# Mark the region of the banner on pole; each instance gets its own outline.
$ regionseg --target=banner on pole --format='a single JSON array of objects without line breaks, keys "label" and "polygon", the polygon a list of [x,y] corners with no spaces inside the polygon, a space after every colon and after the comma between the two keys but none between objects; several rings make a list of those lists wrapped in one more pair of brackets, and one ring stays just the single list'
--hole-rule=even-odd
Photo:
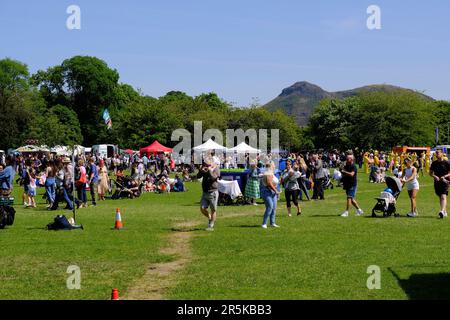
[{"label": "banner on pole", "polygon": [[110,115],[108,109],[105,109],[103,113],[103,118],[105,122],[106,126],[107,124],[108,129],[111,129],[112,127],[112,121],[110,117]]}]

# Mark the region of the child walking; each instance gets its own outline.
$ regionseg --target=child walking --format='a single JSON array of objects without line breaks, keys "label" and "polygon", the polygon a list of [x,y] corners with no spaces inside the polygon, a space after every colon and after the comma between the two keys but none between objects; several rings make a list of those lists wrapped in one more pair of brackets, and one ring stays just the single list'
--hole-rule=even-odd
[{"label": "child walking", "polygon": [[28,207],[31,207],[36,208],[36,203],[35,199],[36,195],[36,176],[34,171],[31,167],[27,172],[29,182],[28,189]]}]

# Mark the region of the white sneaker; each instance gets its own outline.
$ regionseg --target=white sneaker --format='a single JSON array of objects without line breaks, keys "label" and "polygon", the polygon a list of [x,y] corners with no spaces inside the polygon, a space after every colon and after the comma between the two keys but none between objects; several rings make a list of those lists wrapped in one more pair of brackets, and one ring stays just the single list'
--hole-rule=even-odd
[{"label": "white sneaker", "polygon": [[207,227],[209,228],[204,229],[209,232],[213,232],[214,230],[214,228],[212,227]]},{"label": "white sneaker", "polygon": [[439,214],[439,218],[443,219],[447,217],[447,213],[446,212],[442,212],[442,210]]},{"label": "white sneaker", "polygon": [[358,209],[357,212],[357,216],[363,216],[364,214],[363,210],[362,209]]},{"label": "white sneaker", "polygon": [[280,226],[276,224],[271,224],[271,227],[276,228],[280,228]]},{"label": "white sneaker", "polygon": [[418,216],[419,215],[415,212],[411,212],[407,214],[407,217],[412,218],[414,218]]},{"label": "white sneaker", "polygon": [[345,211],[342,215],[341,213],[341,217],[348,217],[349,216],[349,212],[347,211]]},{"label": "white sneaker", "polygon": [[263,224],[265,225],[262,225],[263,230],[264,229],[267,229],[268,228],[267,225]]}]

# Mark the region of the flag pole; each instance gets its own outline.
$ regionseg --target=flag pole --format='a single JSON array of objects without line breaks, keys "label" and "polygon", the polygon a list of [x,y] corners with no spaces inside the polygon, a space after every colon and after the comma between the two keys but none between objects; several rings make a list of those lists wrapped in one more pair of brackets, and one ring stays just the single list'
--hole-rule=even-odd
[{"label": "flag pole", "polygon": [[75,194],[75,146],[73,147],[72,158],[72,188],[73,188],[72,192],[72,196],[73,218],[76,225],[76,213]]}]

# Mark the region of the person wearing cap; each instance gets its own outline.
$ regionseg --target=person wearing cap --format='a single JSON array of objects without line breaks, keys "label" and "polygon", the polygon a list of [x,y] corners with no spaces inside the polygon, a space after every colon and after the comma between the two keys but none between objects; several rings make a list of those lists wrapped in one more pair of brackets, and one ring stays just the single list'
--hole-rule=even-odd
[{"label": "person wearing cap", "polygon": [[412,162],[413,162],[411,158],[405,158],[405,166],[404,175],[402,179],[403,184],[406,185],[410,199],[411,203],[411,212],[407,214],[407,216],[413,218],[418,216],[416,204],[417,195],[420,187],[417,177],[418,176],[418,172],[416,167],[412,166]]},{"label": "person wearing cap", "polygon": [[434,187],[436,195],[440,198],[440,208],[439,217],[442,219],[447,217],[447,206],[448,188],[449,188],[447,180],[450,178],[450,163],[444,160],[444,155],[442,149],[438,149],[435,153],[436,159],[437,160],[433,161],[430,167],[430,175],[434,180]]},{"label": "person wearing cap", "polygon": [[[71,161],[68,157],[64,157],[62,161],[64,168],[63,166],[64,173],[63,188],[64,198],[69,200],[67,203],[66,209],[71,210],[73,210],[73,204],[74,199],[73,194],[73,178],[74,180],[73,172],[73,167]],[[77,206],[81,205],[79,201],[75,200]]]},{"label": "person wearing cap", "polygon": [[[214,231],[214,227],[217,215],[217,207],[219,194],[218,189],[218,182],[220,175],[220,171],[219,169],[212,159],[206,159],[204,165],[200,169],[197,175],[197,179],[202,179],[202,187],[201,208],[201,212],[204,216],[208,218],[208,226],[207,231]],[[208,211],[209,208],[211,212]]]}]

